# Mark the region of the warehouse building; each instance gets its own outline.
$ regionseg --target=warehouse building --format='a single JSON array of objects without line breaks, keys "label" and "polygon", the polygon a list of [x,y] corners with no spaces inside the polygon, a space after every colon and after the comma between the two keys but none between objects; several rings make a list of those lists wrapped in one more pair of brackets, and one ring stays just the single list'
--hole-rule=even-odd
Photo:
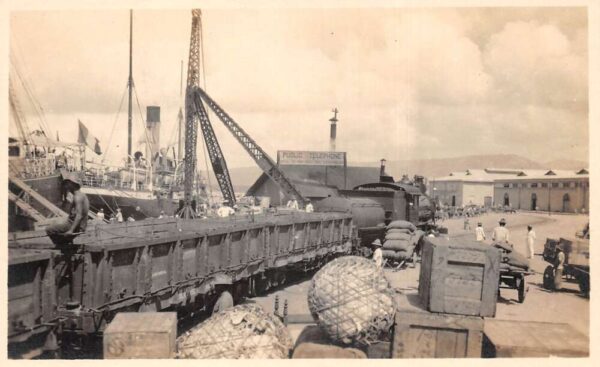
[{"label": "warehouse building", "polygon": [[516,209],[574,213],[579,212],[589,212],[589,173],[587,169],[582,169],[578,171],[554,170],[524,170],[515,177],[508,177],[496,180],[494,186],[494,202],[498,205],[510,206]]},{"label": "warehouse building", "polygon": [[513,169],[501,169],[487,168],[485,169],[470,169],[465,171],[451,172],[448,176],[430,179],[428,193],[438,204],[449,206],[462,207],[466,205],[477,205],[489,207],[493,205],[494,191],[494,180],[506,178],[515,177],[523,170]]}]

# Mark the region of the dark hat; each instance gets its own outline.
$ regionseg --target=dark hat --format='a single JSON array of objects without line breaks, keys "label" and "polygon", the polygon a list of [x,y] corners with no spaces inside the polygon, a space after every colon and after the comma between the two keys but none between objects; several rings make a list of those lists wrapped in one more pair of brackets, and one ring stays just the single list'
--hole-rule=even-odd
[{"label": "dark hat", "polygon": [[78,176],[74,173],[68,173],[63,176],[63,182],[68,181],[69,181],[75,184],[79,187],[81,187],[81,182]]},{"label": "dark hat", "polygon": [[503,218],[501,218],[499,222],[501,224],[506,224],[506,220]]}]

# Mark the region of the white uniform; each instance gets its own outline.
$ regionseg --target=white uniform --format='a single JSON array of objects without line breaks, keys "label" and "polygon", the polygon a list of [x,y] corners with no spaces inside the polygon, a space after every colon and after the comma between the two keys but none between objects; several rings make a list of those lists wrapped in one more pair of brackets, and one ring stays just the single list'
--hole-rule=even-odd
[{"label": "white uniform", "polygon": [[118,211],[116,215],[116,218],[117,222],[123,222],[123,215],[121,211]]},{"label": "white uniform", "polygon": [[234,209],[228,206],[221,206],[217,211],[217,215],[224,218],[234,214],[235,213]]},{"label": "white uniform", "polygon": [[478,226],[475,230],[476,236],[476,240],[481,242],[482,241],[486,239],[485,231],[484,231],[483,227]]},{"label": "white uniform", "polygon": [[383,265],[383,257],[381,248],[377,248],[374,252],[373,255],[373,259],[377,267],[381,268]]},{"label": "white uniform", "polygon": [[506,227],[500,226],[499,226],[494,229],[492,236],[492,240],[494,241],[505,242],[509,242],[509,231]]},{"label": "white uniform", "polygon": [[104,220],[105,216],[104,212],[98,212],[97,214],[97,218],[100,220]]},{"label": "white uniform", "polygon": [[287,206],[288,208],[297,210],[299,209],[298,202],[295,200],[290,200],[289,202],[288,200]]},{"label": "white uniform", "polygon": [[527,256],[528,258],[532,258],[534,254],[534,242],[536,238],[536,235],[534,230],[533,229],[527,232]]},{"label": "white uniform", "polygon": [[306,212],[310,213],[313,212],[314,212],[314,208],[312,204],[310,203],[308,203],[305,208]]}]

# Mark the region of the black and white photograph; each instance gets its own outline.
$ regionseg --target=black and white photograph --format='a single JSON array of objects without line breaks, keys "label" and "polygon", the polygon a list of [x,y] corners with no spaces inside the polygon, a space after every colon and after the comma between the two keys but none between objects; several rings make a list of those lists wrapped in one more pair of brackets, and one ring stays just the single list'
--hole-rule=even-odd
[{"label": "black and white photograph", "polygon": [[509,364],[561,363],[593,364],[595,319],[590,252],[590,230],[598,199],[589,183],[598,155],[598,99],[599,1],[533,2],[296,1],[292,2],[144,1],[73,2],[3,2],[2,87],[3,177],[9,187],[1,222],[8,238],[2,254],[4,360],[75,361],[161,359],[407,359],[479,359],[483,363],[502,357]]}]

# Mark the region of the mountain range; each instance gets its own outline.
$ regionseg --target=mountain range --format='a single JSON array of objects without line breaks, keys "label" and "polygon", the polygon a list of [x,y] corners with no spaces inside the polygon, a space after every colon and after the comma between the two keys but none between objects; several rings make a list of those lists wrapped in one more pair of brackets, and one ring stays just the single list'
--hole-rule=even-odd
[{"label": "mountain range", "polygon": [[[416,174],[422,175],[428,178],[446,176],[451,172],[462,171],[469,169],[500,168],[531,169],[549,169],[576,170],[589,167],[588,162],[576,160],[562,159],[545,162],[539,162],[514,154],[497,154],[495,155],[475,155],[449,158],[433,159],[399,160],[391,160],[386,162],[386,172],[398,180],[406,173],[410,177]],[[262,172],[258,166],[253,167],[235,167],[229,168],[234,187],[237,192],[245,192],[256,180]],[[349,166],[379,167],[381,162],[349,162]],[[217,180],[211,171],[210,182],[214,190],[218,190]],[[206,171],[202,171],[202,175],[206,178]]]}]

